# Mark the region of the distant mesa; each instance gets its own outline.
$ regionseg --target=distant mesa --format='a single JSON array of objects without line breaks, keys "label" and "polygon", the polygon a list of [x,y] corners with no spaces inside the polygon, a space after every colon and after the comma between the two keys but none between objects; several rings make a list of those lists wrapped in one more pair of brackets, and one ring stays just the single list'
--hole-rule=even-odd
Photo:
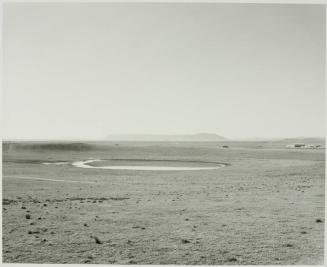
[{"label": "distant mesa", "polygon": [[186,141],[224,141],[228,140],[228,139],[222,136],[212,133],[199,133],[197,134],[193,134],[185,135],[181,134],[171,135],[149,134],[129,134],[111,135],[107,136],[106,140],[111,141],[181,141],[179,142]]}]

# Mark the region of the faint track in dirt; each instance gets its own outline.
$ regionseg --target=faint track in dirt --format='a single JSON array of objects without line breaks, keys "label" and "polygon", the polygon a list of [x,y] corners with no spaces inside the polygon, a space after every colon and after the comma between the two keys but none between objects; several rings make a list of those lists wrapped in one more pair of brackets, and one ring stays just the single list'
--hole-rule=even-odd
[{"label": "faint track in dirt", "polygon": [[63,182],[74,183],[78,183],[93,184],[97,182],[88,181],[85,181],[69,180],[51,179],[42,178],[38,177],[25,177],[9,176],[5,176],[2,178],[7,179],[16,179],[33,180],[49,181],[54,182]]}]

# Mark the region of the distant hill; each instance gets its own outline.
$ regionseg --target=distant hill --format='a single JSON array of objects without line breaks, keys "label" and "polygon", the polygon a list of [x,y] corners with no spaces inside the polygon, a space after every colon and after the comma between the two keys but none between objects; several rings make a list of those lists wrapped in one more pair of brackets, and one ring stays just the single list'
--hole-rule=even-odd
[{"label": "distant hill", "polygon": [[228,139],[222,136],[216,134],[210,133],[197,133],[199,134],[179,135],[171,135],[149,134],[131,134],[113,135],[109,135],[106,139],[110,141],[224,141],[228,140]]}]

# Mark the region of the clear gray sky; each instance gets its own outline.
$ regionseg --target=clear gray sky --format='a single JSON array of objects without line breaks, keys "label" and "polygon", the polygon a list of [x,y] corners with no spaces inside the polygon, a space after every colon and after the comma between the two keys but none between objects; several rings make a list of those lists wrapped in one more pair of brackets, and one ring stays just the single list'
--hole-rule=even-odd
[{"label": "clear gray sky", "polygon": [[225,4],[167,3],[163,4],[139,3],[130,4],[116,3],[64,3],[58,4],[42,3],[11,3],[4,6],[3,40],[4,44],[3,137],[29,139],[102,138],[109,134],[132,133],[163,134],[188,134],[200,132],[216,133],[228,137],[276,137],[325,136],[325,7],[321,5]]}]

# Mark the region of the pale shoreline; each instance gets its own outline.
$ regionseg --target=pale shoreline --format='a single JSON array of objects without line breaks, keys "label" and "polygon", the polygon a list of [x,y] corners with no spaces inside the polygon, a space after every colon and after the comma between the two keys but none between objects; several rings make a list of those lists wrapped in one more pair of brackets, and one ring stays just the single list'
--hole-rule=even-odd
[{"label": "pale shoreline", "polygon": [[203,167],[182,167],[162,166],[95,166],[89,165],[89,163],[101,161],[104,161],[100,159],[89,159],[91,160],[77,161],[72,163],[73,166],[81,168],[105,169],[112,170],[139,170],[160,171],[185,171],[192,170],[190,171],[197,170],[213,170],[221,168],[225,166],[224,164],[219,164],[219,166]]}]

